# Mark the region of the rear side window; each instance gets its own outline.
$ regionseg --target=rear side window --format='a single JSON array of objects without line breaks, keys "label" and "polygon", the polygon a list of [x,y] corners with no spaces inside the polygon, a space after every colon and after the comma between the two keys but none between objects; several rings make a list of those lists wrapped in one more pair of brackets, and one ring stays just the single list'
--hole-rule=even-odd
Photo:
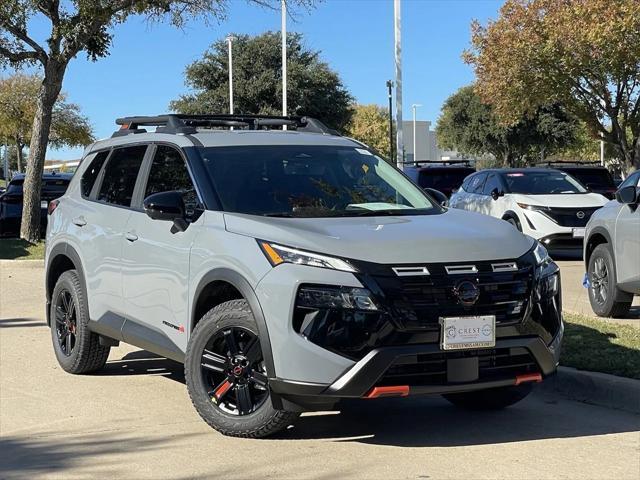
[{"label": "rear side window", "polygon": [[468,189],[464,189],[469,193],[476,193],[481,194],[482,190],[487,174],[485,173],[480,173],[470,178]]},{"label": "rear side window", "polygon": [[501,192],[502,186],[499,178],[497,174],[493,173],[488,176],[483,190],[483,194],[490,195],[493,190],[496,189]]},{"label": "rear side window", "polygon": [[83,197],[89,197],[90,194],[95,183],[99,173],[105,161],[108,156],[109,151],[105,151],[97,154],[85,171],[81,179],[81,192]]},{"label": "rear side window", "polygon": [[147,147],[148,146],[144,145],[117,149],[114,150],[107,164],[103,180],[97,200],[117,205],[130,207],[137,178]]},{"label": "rear side window", "polygon": [[179,151],[174,148],[164,145],[159,145],[153,159],[144,195],[145,198],[155,193],[171,191],[177,191],[182,193],[184,203],[187,215],[193,215],[198,204],[197,194],[188,172],[186,165]]}]

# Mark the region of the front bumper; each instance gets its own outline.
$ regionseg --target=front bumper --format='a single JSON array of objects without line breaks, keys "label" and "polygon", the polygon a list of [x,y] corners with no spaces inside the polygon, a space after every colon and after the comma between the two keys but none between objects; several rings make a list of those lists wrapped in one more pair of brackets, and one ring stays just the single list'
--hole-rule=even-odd
[{"label": "front bumper", "polygon": [[[278,379],[270,380],[271,389],[277,395],[307,408],[313,404],[331,404],[341,398],[367,398],[375,389],[406,386],[405,394],[445,394],[516,385],[525,381],[535,381],[555,373],[559,360],[563,329],[560,330],[552,343],[548,346],[538,337],[527,337],[498,340],[494,348],[470,351],[444,352],[435,344],[386,347],[375,349],[342,374],[337,380],[328,385],[294,382]],[[415,372],[408,375],[402,375],[402,367]],[[415,375],[417,369],[424,369],[425,375]],[[424,377],[430,377],[431,382],[424,384]],[[411,377],[419,381],[412,382]]]}]

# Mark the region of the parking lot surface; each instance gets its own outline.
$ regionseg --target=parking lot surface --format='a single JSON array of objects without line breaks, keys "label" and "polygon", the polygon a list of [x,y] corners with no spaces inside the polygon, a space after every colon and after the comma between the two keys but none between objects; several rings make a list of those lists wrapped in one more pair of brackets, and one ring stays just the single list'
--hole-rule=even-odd
[{"label": "parking lot surface", "polygon": [[460,411],[439,398],[417,398],[358,401],[345,404],[341,411],[305,414],[295,426],[274,439],[248,440],[227,438],[210,429],[195,413],[187,394],[181,365],[126,345],[112,350],[108,365],[98,375],[74,376],[64,373],[55,361],[45,320],[41,262],[0,262],[0,478],[214,478],[237,479],[266,478],[324,479],[345,478],[426,479],[495,478],[534,479],[638,479],[640,474],[640,417],[536,393],[518,405],[502,412],[474,413]]}]

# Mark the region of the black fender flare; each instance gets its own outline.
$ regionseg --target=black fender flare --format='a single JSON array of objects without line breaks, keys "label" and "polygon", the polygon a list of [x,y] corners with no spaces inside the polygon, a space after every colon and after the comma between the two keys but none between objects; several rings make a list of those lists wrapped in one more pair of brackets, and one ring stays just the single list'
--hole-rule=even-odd
[{"label": "black fender flare", "polygon": [[192,332],[192,327],[198,319],[195,318],[195,310],[198,298],[206,286],[215,281],[224,281],[234,286],[248,303],[257,325],[262,350],[267,371],[270,378],[276,378],[275,368],[268,330],[267,324],[257,296],[250,284],[241,274],[234,270],[222,267],[214,269],[206,273],[200,280],[192,298],[190,317],[189,331]]},{"label": "black fender flare", "polygon": [[85,277],[80,256],[72,246],[65,242],[62,242],[55,245],[49,253],[45,270],[45,281],[46,303],[47,306],[46,311],[47,324],[50,325],[50,312],[51,294],[55,285],[50,285],[50,273],[51,267],[57,257],[62,256],[69,258],[78,274],[81,285],[85,293],[85,308],[88,313],[88,303],[86,283]]},{"label": "black fender flare", "polygon": [[506,220],[509,218],[513,218],[522,226],[522,222],[519,217],[517,213],[512,210],[508,210],[500,217],[504,220]]},{"label": "black fender flare", "polygon": [[[614,248],[611,237],[608,231],[603,226],[597,226],[589,231],[589,236],[584,239],[585,251],[590,242],[594,235],[599,235],[603,236],[606,240],[606,242]],[[588,272],[588,265],[590,256],[584,255],[585,269]]]}]

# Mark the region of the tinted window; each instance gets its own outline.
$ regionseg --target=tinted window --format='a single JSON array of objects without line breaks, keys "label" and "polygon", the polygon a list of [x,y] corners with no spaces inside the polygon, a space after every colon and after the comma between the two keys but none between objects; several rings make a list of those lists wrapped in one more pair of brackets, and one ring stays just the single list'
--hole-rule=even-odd
[{"label": "tinted window", "polygon": [[172,147],[162,145],[157,147],[152,164],[145,191],[145,198],[152,194],[161,192],[172,191],[178,191],[182,193],[187,215],[192,215],[199,204],[196,192],[190,177],[185,163],[180,153]]},{"label": "tinted window", "polygon": [[[69,184],[69,180],[65,178],[53,179],[47,178],[42,180],[41,189],[41,193],[48,195],[53,195],[62,196],[65,192]],[[24,179],[10,181],[6,193],[12,195],[23,195],[23,189]]]},{"label": "tinted window", "polygon": [[493,173],[488,175],[488,176],[483,189],[483,194],[490,195],[493,190],[496,189],[501,192],[502,186],[498,174]]},{"label": "tinted window", "polygon": [[470,178],[467,192],[472,193],[481,193],[487,174],[485,173],[480,173]]},{"label": "tinted window", "polygon": [[23,191],[23,186],[24,180],[22,179],[18,179],[20,180],[14,180],[9,183],[6,193],[8,194],[15,195],[22,195]]},{"label": "tinted window", "polygon": [[98,200],[118,205],[126,206],[130,206],[137,177],[147,146],[136,146],[134,147],[123,148],[114,150],[107,164],[105,173],[98,197]]},{"label": "tinted window", "polygon": [[607,188],[616,187],[610,174],[606,169],[600,168],[576,168],[574,169],[562,169],[567,173],[568,173],[580,181],[584,185],[591,188]]},{"label": "tinted window", "polygon": [[292,217],[323,217],[334,216],[353,217],[391,213],[395,215],[414,215],[438,213],[442,211],[439,206],[433,204],[416,185],[381,158],[362,148],[330,146],[285,145],[279,146],[215,147],[201,148],[200,152],[219,196],[224,210],[249,214]]},{"label": "tinted window", "polygon": [[449,168],[441,169],[434,169],[430,168],[421,171],[419,178],[419,185],[424,188],[432,188],[444,191],[451,191],[460,187],[463,181],[469,174],[475,171],[472,169]]},{"label": "tinted window", "polygon": [[81,180],[81,190],[82,196],[87,197],[89,196],[97,178],[100,171],[108,155],[109,151],[105,151],[97,154],[91,163],[87,168],[84,173]]},{"label": "tinted window", "polygon": [[586,189],[575,179],[566,173],[558,171],[547,171],[517,172],[507,172],[504,176],[509,191],[513,193],[530,194],[555,194],[578,193],[587,193]]},{"label": "tinted window", "polygon": [[618,188],[620,189],[629,186],[633,185],[636,186],[640,186],[640,170],[633,173],[627,177],[624,182],[622,182]]}]

